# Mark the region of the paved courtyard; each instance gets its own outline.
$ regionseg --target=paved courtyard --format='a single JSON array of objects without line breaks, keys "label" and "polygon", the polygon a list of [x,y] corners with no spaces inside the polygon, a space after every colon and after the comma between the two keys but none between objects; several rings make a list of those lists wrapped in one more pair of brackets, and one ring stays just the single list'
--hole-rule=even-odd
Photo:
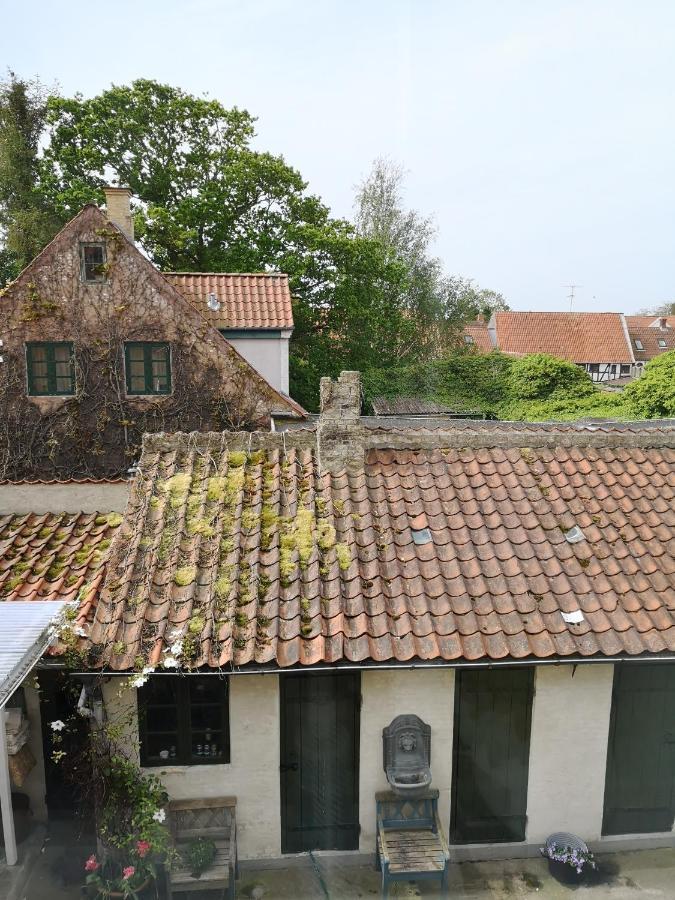
[{"label": "paved courtyard", "polygon": [[[450,897],[459,900],[511,900],[540,897],[550,900],[606,900],[672,900],[675,896],[675,848],[603,855],[599,857],[600,871],[592,884],[573,887],[561,885],[550,877],[545,861],[540,858],[455,864],[451,867]],[[379,874],[370,866],[355,862],[353,858],[319,854],[281,868],[243,867],[237,886],[237,897],[249,900],[355,900],[380,897]],[[11,870],[0,864],[0,900],[77,900],[81,897],[82,863],[92,848],[85,839],[75,843],[69,828],[54,826],[49,830],[37,828],[21,844],[22,864]],[[428,882],[417,885],[395,885],[390,892],[391,897],[439,897],[438,889]],[[213,900],[215,894],[194,894],[185,900]]]}]

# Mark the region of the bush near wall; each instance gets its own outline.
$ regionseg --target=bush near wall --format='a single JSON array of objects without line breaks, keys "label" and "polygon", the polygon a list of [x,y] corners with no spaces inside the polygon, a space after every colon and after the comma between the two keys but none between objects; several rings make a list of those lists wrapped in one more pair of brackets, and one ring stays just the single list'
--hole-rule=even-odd
[{"label": "bush near wall", "polygon": [[627,418],[631,415],[621,394],[606,393],[598,388],[584,371],[572,363],[544,354],[536,354],[515,358],[496,351],[488,354],[461,351],[427,363],[393,369],[367,370],[362,377],[367,411],[372,399],[377,396],[394,397],[400,396],[415,397],[441,403],[458,412],[480,411],[503,420],[540,421],[551,420],[574,420],[582,418]]}]

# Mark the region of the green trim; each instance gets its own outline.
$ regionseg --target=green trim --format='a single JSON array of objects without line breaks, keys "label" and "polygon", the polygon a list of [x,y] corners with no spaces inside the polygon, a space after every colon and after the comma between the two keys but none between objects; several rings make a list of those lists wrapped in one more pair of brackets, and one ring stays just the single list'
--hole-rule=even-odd
[{"label": "green trim", "polygon": [[[146,395],[169,395],[172,390],[171,367],[171,348],[169,342],[125,342],[124,347],[126,383],[127,395],[141,396]],[[166,350],[166,371],[165,375],[166,381],[165,387],[155,389],[153,382],[153,352],[159,349]],[[135,390],[132,387],[132,380],[130,351],[141,348],[143,357],[142,361],[144,369],[143,379],[144,383],[143,388]],[[136,378],[141,376],[132,376]]]},{"label": "green trim", "polygon": [[[163,675],[157,677],[163,680],[170,679],[174,680],[176,704],[164,702],[152,702],[151,687],[154,680],[151,675],[149,685],[138,689],[137,694],[141,766],[154,767],[172,765],[192,765],[225,764],[230,762],[229,705],[229,686],[227,677],[199,676]],[[192,710],[217,707],[215,711],[217,721],[209,724],[214,736],[212,741],[221,749],[218,756],[193,755],[193,731],[197,737],[196,743],[201,743],[198,736],[206,730],[206,726],[192,728]],[[158,710],[175,709],[177,714],[177,729],[164,731],[150,730],[147,726],[147,710],[153,706]],[[164,737],[167,745],[166,750],[175,745],[176,755],[166,760],[148,753],[149,738],[154,735]],[[200,681],[212,686],[216,679],[221,685],[222,690],[218,701],[211,700],[201,701],[196,696]]]},{"label": "green trim", "polygon": [[[73,342],[26,342],[27,391],[29,396],[71,396],[75,394],[75,371]],[[56,363],[63,363],[65,360],[56,360],[55,355],[56,348],[68,348],[70,367],[69,376],[60,375],[59,378],[70,378],[70,387],[65,390],[57,390]],[[47,390],[39,390],[36,386],[36,380],[47,378]],[[34,351],[39,349],[44,350],[46,359],[37,361],[34,357]],[[43,363],[46,365],[46,373],[37,375],[35,371],[36,366]]]}]

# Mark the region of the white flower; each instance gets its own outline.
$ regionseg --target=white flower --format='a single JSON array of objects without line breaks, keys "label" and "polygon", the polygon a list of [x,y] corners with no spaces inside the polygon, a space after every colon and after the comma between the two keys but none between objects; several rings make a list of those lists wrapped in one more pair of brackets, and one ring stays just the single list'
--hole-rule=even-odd
[{"label": "white flower", "polygon": [[169,641],[172,641],[180,639],[182,635],[182,628],[175,628],[170,632],[169,632],[167,636]]},{"label": "white flower", "polygon": [[50,726],[54,732],[63,730],[65,727],[65,723],[61,720],[56,720],[52,722],[51,721]]},{"label": "white flower", "polygon": [[165,668],[178,668],[179,664],[177,659],[169,654],[163,659],[162,666]]},{"label": "white flower", "polygon": [[87,632],[85,628],[81,625],[77,625],[73,630],[74,634],[80,637],[85,637],[87,636]]},{"label": "white flower", "polygon": [[135,688],[139,688],[143,686],[148,680],[147,676],[141,673],[140,673],[130,679],[130,685]]},{"label": "white flower", "polygon": [[170,652],[173,656],[177,657],[181,655],[183,648],[183,644],[182,640],[177,640],[172,644],[170,648]]},{"label": "white flower", "polygon": [[153,820],[160,823],[164,822],[166,818],[166,814],[164,809],[159,809],[152,816]]}]

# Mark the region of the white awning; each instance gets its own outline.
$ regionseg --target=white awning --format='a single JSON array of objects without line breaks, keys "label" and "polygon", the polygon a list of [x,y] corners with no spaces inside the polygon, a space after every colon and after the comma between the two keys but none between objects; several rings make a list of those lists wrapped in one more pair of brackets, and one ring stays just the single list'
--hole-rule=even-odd
[{"label": "white awning", "polygon": [[11,787],[8,766],[4,708],[8,701],[42,656],[50,642],[49,630],[51,622],[61,611],[66,604],[62,602],[44,601],[13,601],[0,603],[0,803],[4,836],[6,861],[10,866],[17,862],[17,854],[11,800]]}]

